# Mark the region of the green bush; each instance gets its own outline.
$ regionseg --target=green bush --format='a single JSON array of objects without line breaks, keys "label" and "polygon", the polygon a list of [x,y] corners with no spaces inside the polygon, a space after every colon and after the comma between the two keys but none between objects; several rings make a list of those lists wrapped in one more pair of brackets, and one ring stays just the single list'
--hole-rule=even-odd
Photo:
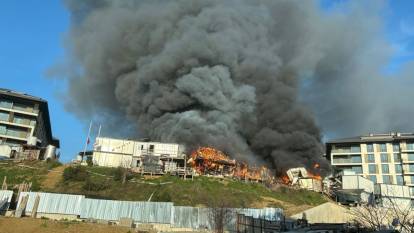
[{"label": "green bush", "polygon": [[62,163],[57,160],[55,160],[48,158],[46,161],[48,171],[49,170],[50,170],[54,168],[58,167],[62,165]]},{"label": "green bush", "polygon": [[85,167],[79,166],[71,166],[66,168],[65,167],[63,174],[63,180],[66,181],[83,181],[89,178],[89,174],[86,169]]},{"label": "green bush", "polygon": [[89,177],[86,181],[83,187],[84,190],[89,191],[101,191],[106,189],[109,188],[109,184],[107,183],[105,179],[93,179]]},{"label": "green bush", "polygon": [[119,167],[114,170],[112,175],[113,175],[115,181],[119,181],[122,182],[123,177],[124,173],[126,177],[126,181],[131,180],[133,178],[133,174],[126,169],[126,168]]}]

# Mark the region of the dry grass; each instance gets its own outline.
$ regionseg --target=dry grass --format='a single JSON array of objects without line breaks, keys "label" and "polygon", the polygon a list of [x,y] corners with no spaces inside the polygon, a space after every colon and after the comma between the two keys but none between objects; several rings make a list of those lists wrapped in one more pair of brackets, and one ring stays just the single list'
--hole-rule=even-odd
[{"label": "dry grass", "polygon": [[61,166],[53,168],[52,170],[48,172],[45,178],[42,182],[41,186],[42,190],[50,190],[54,189],[59,182],[61,182],[62,178],[63,170],[69,165],[63,165],[65,166]]},{"label": "dry grass", "polygon": [[108,233],[127,233],[128,231],[132,232],[134,231],[130,229],[125,227],[102,225],[104,224],[96,224],[79,222],[65,221],[56,221],[43,219],[21,218],[10,218],[0,217],[0,233],[99,233],[103,232]]}]

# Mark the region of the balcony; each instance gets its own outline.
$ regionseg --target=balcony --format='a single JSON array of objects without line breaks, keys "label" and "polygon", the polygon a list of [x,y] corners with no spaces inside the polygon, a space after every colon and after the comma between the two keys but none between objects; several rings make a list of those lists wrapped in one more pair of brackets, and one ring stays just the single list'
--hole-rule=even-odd
[{"label": "balcony", "polygon": [[349,165],[356,164],[362,164],[362,160],[361,155],[333,155],[332,158],[332,165],[338,165],[351,164]]},{"label": "balcony", "polygon": [[11,101],[0,100],[0,110],[2,110],[8,112],[14,112],[23,114],[27,115],[36,116],[38,115],[39,110],[33,108],[35,107],[31,106],[25,105],[22,104],[10,102]]}]

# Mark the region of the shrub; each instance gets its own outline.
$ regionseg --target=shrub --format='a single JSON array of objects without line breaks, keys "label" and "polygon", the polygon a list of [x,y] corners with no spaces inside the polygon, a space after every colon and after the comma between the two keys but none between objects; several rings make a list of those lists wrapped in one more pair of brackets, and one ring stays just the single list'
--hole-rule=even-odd
[{"label": "shrub", "polygon": [[63,180],[66,181],[83,181],[89,178],[89,174],[87,172],[86,168],[81,166],[71,166],[66,168],[65,167],[63,174]]},{"label": "shrub", "polygon": [[93,179],[89,177],[86,181],[83,187],[84,190],[91,191],[99,191],[104,190],[108,188],[109,188],[109,184],[107,183],[105,179]]},{"label": "shrub", "polygon": [[134,177],[133,176],[128,170],[128,169],[121,167],[119,167],[114,170],[112,175],[113,175],[115,181],[119,181],[122,182],[123,180],[124,174],[125,176],[125,181],[130,180]]}]

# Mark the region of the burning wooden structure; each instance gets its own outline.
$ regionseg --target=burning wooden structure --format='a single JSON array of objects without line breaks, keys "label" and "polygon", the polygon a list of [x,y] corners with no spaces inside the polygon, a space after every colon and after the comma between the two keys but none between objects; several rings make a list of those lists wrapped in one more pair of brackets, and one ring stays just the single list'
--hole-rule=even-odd
[{"label": "burning wooden structure", "polygon": [[236,179],[255,181],[261,182],[273,180],[269,170],[265,166],[259,167],[249,167],[246,163],[235,161],[237,160],[232,159],[221,151],[211,147],[200,147],[192,153],[188,163],[199,175],[210,175],[227,177],[238,178]]}]

